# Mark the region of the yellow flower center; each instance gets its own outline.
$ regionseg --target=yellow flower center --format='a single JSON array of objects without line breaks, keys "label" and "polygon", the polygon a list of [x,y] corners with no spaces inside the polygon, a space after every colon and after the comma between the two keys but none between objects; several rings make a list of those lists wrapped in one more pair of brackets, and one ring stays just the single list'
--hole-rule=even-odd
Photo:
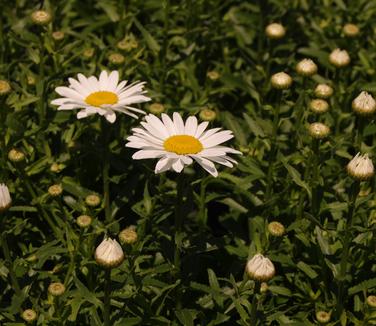
[{"label": "yellow flower center", "polygon": [[114,104],[118,103],[118,97],[115,93],[106,91],[100,91],[92,93],[86,97],[85,102],[91,106],[100,107],[103,105],[108,104],[106,105]]},{"label": "yellow flower center", "polygon": [[176,135],[168,138],[164,141],[164,149],[169,152],[173,152],[179,155],[191,154],[195,154],[198,153],[203,150],[203,146],[200,141],[196,138],[192,136],[186,135]]}]

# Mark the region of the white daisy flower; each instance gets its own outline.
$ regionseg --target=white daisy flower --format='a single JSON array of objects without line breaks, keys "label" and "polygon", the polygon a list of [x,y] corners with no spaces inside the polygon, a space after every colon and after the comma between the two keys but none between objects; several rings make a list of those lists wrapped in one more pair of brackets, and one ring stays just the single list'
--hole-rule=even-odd
[{"label": "white daisy flower", "polygon": [[77,114],[78,119],[84,118],[97,113],[105,117],[111,123],[115,122],[116,118],[115,112],[119,112],[124,113],[137,119],[137,115],[132,112],[146,114],[141,110],[128,105],[149,101],[152,99],[142,94],[145,94],[144,86],[145,82],[137,82],[127,85],[127,81],[121,81],[119,84],[119,75],[118,71],[112,71],[109,75],[106,71],[102,71],[98,79],[94,76],[87,78],[82,74],[78,74],[78,80],[69,77],[69,87],[58,87],[54,90],[63,97],[54,100],[50,103],[54,105],[59,105],[58,110],[66,110],[81,109]]},{"label": "white daisy flower", "polygon": [[218,175],[214,163],[218,163],[233,168],[233,163],[237,162],[226,154],[240,154],[242,153],[229,147],[219,146],[222,143],[234,137],[232,131],[226,130],[219,131],[222,128],[217,128],[206,130],[209,123],[206,121],[198,124],[196,117],[191,116],[185,121],[185,125],[180,113],[174,112],[172,120],[168,115],[162,113],[161,119],[152,114],[147,115],[144,122],[140,122],[143,128],[133,128],[133,134],[127,138],[128,142],[125,146],[140,149],[131,157],[134,159],[140,159],[159,158],[155,168],[155,173],[160,173],[169,170],[173,170],[180,173],[185,166],[192,164],[194,159],[198,163],[208,172],[215,177]]}]

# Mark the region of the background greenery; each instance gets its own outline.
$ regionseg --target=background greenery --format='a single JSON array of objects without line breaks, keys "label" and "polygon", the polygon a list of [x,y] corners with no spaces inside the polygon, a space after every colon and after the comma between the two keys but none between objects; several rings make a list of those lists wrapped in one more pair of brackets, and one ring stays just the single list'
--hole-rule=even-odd
[{"label": "background greenery", "polygon": [[[0,77],[10,81],[12,92],[1,98],[1,177],[11,190],[13,207],[1,216],[2,230],[10,246],[11,265],[0,255],[0,325],[22,325],[21,311],[31,308],[38,313],[38,325],[102,325],[104,271],[94,261],[93,252],[107,230],[112,237],[128,225],[137,225],[138,243],[124,248],[128,259],[118,268],[113,270],[112,321],[115,325],[248,325],[254,284],[244,273],[246,260],[260,251],[276,265],[276,275],[259,298],[259,325],[316,325],[315,313],[320,310],[332,313],[330,325],[375,325],[376,315],[365,303],[367,295],[376,294],[375,207],[374,181],[362,184],[363,196],[358,197],[343,298],[338,298],[338,268],[345,232],[348,197],[352,181],[346,174],[345,165],[359,150],[374,153],[376,128],[373,118],[364,120],[362,129],[351,109],[351,101],[363,90],[376,92],[375,71],[376,54],[375,31],[376,1],[278,0],[242,1],[238,0],[132,1],[99,0],[17,1],[1,1],[0,38]],[[103,69],[118,69],[123,79],[147,81],[147,88],[152,101],[162,103],[168,112],[179,111],[186,117],[208,106],[218,113],[211,125],[232,129],[235,135],[232,145],[244,152],[236,169],[220,168],[219,178],[212,178],[195,165],[185,169],[187,183],[184,207],[182,274],[177,280],[173,271],[174,211],[177,173],[154,175],[154,161],[131,161],[133,151],[125,148],[125,139],[138,122],[123,115],[111,126],[110,161],[112,224],[105,225],[103,206],[93,209],[84,204],[86,195],[94,193],[102,194],[102,168],[103,146],[99,115],[78,121],[73,112],[59,112],[48,103],[58,95],[53,90],[78,73],[96,75]],[[266,172],[270,163],[273,128],[273,115],[279,93],[270,89],[270,75],[280,71],[288,72],[295,79],[292,88],[283,92],[280,122],[276,141],[278,148],[270,181]],[[331,83],[335,91],[329,112],[319,117],[309,111],[307,104],[318,82]],[[332,134],[313,152],[313,140],[306,131],[305,124],[320,120],[330,126]],[[318,74],[304,81],[295,71],[296,62],[305,57],[311,57],[319,66]],[[350,66],[339,70],[330,65],[327,55],[337,47],[348,50],[352,61]],[[281,22],[288,31],[283,39],[274,42],[266,38],[264,29],[270,22]],[[32,24],[29,14],[40,8],[49,11],[54,18],[46,27]],[[273,238],[266,230],[269,221],[280,221],[286,228],[285,237]],[[63,282],[67,289],[62,297],[52,298],[46,288],[53,281]],[[359,37],[349,39],[343,35],[342,26],[350,21],[360,27]],[[27,161],[17,164],[8,161],[8,151],[16,147],[25,153]],[[83,213],[95,217],[92,226],[83,232],[74,220]],[[62,197],[51,198],[47,191],[49,186],[60,182],[64,190]],[[116,44],[126,36],[137,41],[132,49],[120,50]],[[111,53],[123,53],[125,62],[116,66],[108,60]],[[21,290],[16,291],[10,279],[9,269],[14,269]],[[339,299],[345,303],[345,311],[339,317],[334,310]],[[62,41],[54,40],[51,33],[58,29],[66,34]],[[214,81],[207,77],[208,71],[217,71],[221,77]],[[313,187],[319,187],[319,198],[312,206]],[[177,290],[182,300],[182,308],[176,309]],[[264,192],[271,181],[272,195],[267,198]],[[50,170],[53,163],[60,164],[58,173]],[[95,50],[92,57],[85,56],[89,48]],[[314,166],[318,167],[318,175],[312,177]]]}]

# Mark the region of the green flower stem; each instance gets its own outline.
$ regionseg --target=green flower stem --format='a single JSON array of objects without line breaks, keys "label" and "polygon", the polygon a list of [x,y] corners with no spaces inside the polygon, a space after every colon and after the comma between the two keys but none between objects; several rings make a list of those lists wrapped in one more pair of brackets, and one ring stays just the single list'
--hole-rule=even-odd
[{"label": "green flower stem", "polygon": [[355,143],[357,148],[360,150],[361,148],[363,131],[364,129],[364,118],[360,116],[357,116],[356,119],[356,135],[354,143]]},{"label": "green flower stem", "polygon": [[[0,229],[1,235],[1,245],[5,260],[7,263],[7,267],[9,271],[9,274],[12,285],[13,288],[17,297],[21,297],[21,290],[15,273],[13,267],[13,262],[10,255],[10,251],[7,243],[6,236],[5,228],[2,222],[1,225],[1,231]],[[4,219],[4,216],[2,216],[1,219]]]},{"label": "green flower stem", "polygon": [[200,197],[199,204],[199,212],[198,217],[199,215],[199,222],[202,224],[200,225],[206,226],[207,222],[207,215],[206,200],[205,202],[206,195],[207,179],[205,178],[201,181],[200,186],[200,194],[199,199]]},{"label": "green flower stem", "polygon": [[[177,182],[177,197],[175,209],[175,231],[174,240],[175,244],[174,261],[174,265],[176,272],[176,279],[180,279],[181,275],[181,261],[182,241],[183,208],[183,194],[185,181],[183,172],[181,172],[178,177]],[[181,294],[179,289],[177,293],[176,304],[176,309],[179,310],[181,309]]]},{"label": "green flower stem", "polygon": [[40,58],[38,75],[39,79],[39,81],[37,85],[37,95],[39,98],[37,106],[38,108],[39,117],[39,121],[40,127],[44,126],[46,115],[45,108],[45,104],[46,102],[44,97],[45,97],[45,85],[44,77],[45,79],[44,72],[44,56],[45,58],[44,51],[44,46],[43,33],[41,33],[39,47],[40,45],[40,54],[39,58]]},{"label": "green flower stem", "polygon": [[70,261],[67,273],[64,280],[64,285],[67,287],[70,277],[72,274],[75,268],[75,264],[77,253],[79,252],[80,246],[82,242],[83,234],[84,230],[80,228],[80,232],[78,241],[77,246],[73,253],[71,251],[70,256]]},{"label": "green flower stem", "polygon": [[346,298],[344,286],[348,262],[348,258],[350,250],[350,246],[352,241],[351,234],[351,230],[353,223],[353,215],[354,215],[356,199],[359,193],[360,187],[360,182],[355,180],[351,187],[349,195],[348,209],[346,223],[345,233],[341,258],[339,267],[338,284],[337,307],[337,316],[340,317],[342,313],[344,306],[344,302]]},{"label": "green flower stem", "polygon": [[303,144],[302,143],[302,136],[301,138],[302,131],[303,119],[306,107],[306,96],[307,78],[303,76],[302,89],[297,100],[296,105],[297,110],[296,129],[296,133],[298,148],[302,148]]},{"label": "green flower stem", "polygon": [[275,157],[277,153],[278,149],[277,140],[277,136],[279,124],[279,117],[282,95],[281,91],[278,95],[278,98],[276,106],[274,110],[273,126],[271,140],[271,146],[268,169],[267,174],[267,182],[265,194],[265,198],[264,202],[266,203],[271,199],[273,188],[273,170],[275,161]]},{"label": "green flower stem", "polygon": [[32,186],[29,178],[25,171],[22,168],[20,171],[20,175],[25,184],[26,187],[33,201],[36,201],[36,204],[37,208],[41,213],[43,217],[47,222],[55,235],[59,240],[61,237],[60,233],[56,225],[59,223],[54,223],[46,211],[43,207],[38,201],[38,197]]},{"label": "green flower stem", "polygon": [[111,290],[111,269],[106,269],[105,272],[105,280],[104,299],[104,326],[111,326],[110,321],[110,310]]},{"label": "green flower stem", "polygon": [[312,148],[313,146],[312,153],[312,160],[311,158],[312,166],[312,177],[311,181],[312,185],[311,192],[312,190],[311,209],[312,214],[315,218],[316,216],[319,212],[320,205],[318,196],[319,188],[319,171],[320,155],[319,148],[320,144],[320,140],[318,139],[313,139]]},{"label": "green flower stem", "polygon": [[107,127],[106,129],[106,122],[103,117],[101,120],[101,129],[103,140],[103,170],[102,168],[103,186],[104,205],[105,213],[105,220],[108,225],[111,221],[111,217],[110,196],[110,181],[109,177],[110,161],[110,156],[109,158],[110,151],[109,147],[110,133],[110,129]]},{"label": "green flower stem", "polygon": [[255,281],[254,290],[252,301],[251,310],[251,318],[250,326],[255,326],[257,322],[257,311],[258,301],[257,296],[260,292],[261,286],[261,282],[259,281]]}]

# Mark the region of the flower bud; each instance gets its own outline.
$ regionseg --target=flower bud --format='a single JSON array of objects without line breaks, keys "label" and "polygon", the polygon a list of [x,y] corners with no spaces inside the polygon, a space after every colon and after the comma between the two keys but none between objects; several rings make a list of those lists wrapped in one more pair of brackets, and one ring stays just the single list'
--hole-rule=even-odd
[{"label": "flower bud", "polygon": [[316,318],[319,323],[324,324],[328,323],[329,322],[331,317],[330,314],[330,313],[323,311],[319,311],[317,312],[316,313]]},{"label": "flower bud", "polygon": [[30,309],[26,309],[26,310],[22,312],[22,317],[27,323],[31,323],[37,319],[37,314],[34,310]]},{"label": "flower bud", "polygon": [[120,242],[123,244],[132,244],[138,241],[138,236],[134,226],[130,226],[120,232],[118,237],[119,237]]},{"label": "flower bud", "polygon": [[333,88],[330,86],[326,84],[318,84],[316,87],[314,92],[317,97],[319,98],[326,99],[333,95]]},{"label": "flower bud", "polygon": [[357,153],[355,157],[349,162],[347,166],[347,170],[348,174],[357,180],[361,181],[366,180],[367,180],[373,177],[374,173],[374,167],[372,161],[368,156],[368,154],[361,155],[360,153]]},{"label": "flower bud", "polygon": [[50,167],[50,171],[54,173],[58,173],[61,172],[62,168],[62,165],[58,163],[54,162],[55,163],[52,163]]},{"label": "flower bud", "polygon": [[118,49],[126,51],[130,51],[138,47],[138,43],[134,36],[132,35],[126,37],[125,38],[117,43],[117,45]]},{"label": "flower bud", "polygon": [[316,74],[318,69],[316,64],[310,59],[303,59],[297,64],[296,69],[297,73],[303,76],[311,76],[315,74],[315,72]]},{"label": "flower bud", "polygon": [[52,38],[56,41],[60,41],[64,39],[65,35],[65,33],[61,31],[56,31],[52,33]]},{"label": "flower bud", "polygon": [[310,103],[309,105],[311,110],[315,113],[320,114],[327,112],[329,108],[329,106],[328,102],[322,99],[313,99]]},{"label": "flower bud", "polygon": [[343,33],[348,37],[354,37],[358,35],[359,33],[359,28],[358,26],[354,24],[348,23],[343,26]]},{"label": "flower bud", "polygon": [[0,96],[8,94],[11,90],[11,88],[9,82],[5,80],[0,80]]},{"label": "flower bud", "polygon": [[261,284],[260,291],[261,293],[265,293],[269,290],[269,286],[268,285],[266,282],[262,282]]},{"label": "flower bud", "polygon": [[284,37],[286,32],[284,27],[283,26],[283,25],[276,23],[272,23],[267,26],[265,30],[267,37],[271,39],[280,39]]},{"label": "flower bud", "polygon": [[25,156],[23,152],[17,149],[14,148],[10,150],[8,154],[8,158],[11,162],[16,163],[23,161],[25,158]]},{"label": "flower bud", "polygon": [[366,116],[373,114],[376,110],[376,102],[374,98],[368,93],[364,91],[363,91],[353,100],[352,104],[352,108],[355,113]]},{"label": "flower bud", "polygon": [[154,103],[149,106],[149,111],[154,114],[160,114],[164,112],[165,110],[165,106],[164,108],[163,104],[159,103]]},{"label": "flower bud", "polygon": [[330,63],[339,68],[342,67],[347,66],[350,62],[350,58],[348,52],[345,50],[341,50],[338,48],[334,50],[333,50],[329,56],[329,59]]},{"label": "flower bud", "polygon": [[34,23],[40,25],[47,25],[52,19],[51,14],[46,11],[42,10],[37,10],[39,11],[36,11],[31,14],[31,18]]},{"label": "flower bud", "polygon": [[36,84],[36,80],[34,76],[30,75],[28,75],[27,78],[27,84],[31,86],[35,85]]},{"label": "flower bud", "polygon": [[101,204],[101,198],[96,194],[90,194],[92,195],[88,195],[85,199],[86,204],[91,207],[95,207]]},{"label": "flower bud", "polygon": [[215,111],[208,108],[205,108],[200,111],[199,116],[203,121],[211,121],[215,120],[215,119],[217,115]]},{"label": "flower bud", "polygon": [[48,188],[48,191],[49,195],[53,197],[57,197],[61,195],[63,191],[63,189],[61,185],[60,184],[56,184],[51,186]]},{"label": "flower bud", "polygon": [[87,215],[80,215],[82,216],[77,217],[76,221],[77,225],[81,228],[86,228],[90,226],[92,222],[92,217],[91,217]]},{"label": "flower bud", "polygon": [[214,71],[211,71],[207,72],[207,76],[210,80],[214,81],[219,79],[220,77],[220,76],[219,72],[212,70]]},{"label": "flower bud", "polygon": [[376,297],[375,295],[371,295],[367,297],[366,301],[368,306],[371,308],[375,309],[376,307]]},{"label": "flower bud", "polygon": [[268,230],[271,235],[276,237],[280,237],[284,235],[285,231],[285,227],[281,223],[276,221],[273,221],[268,224]]},{"label": "flower bud", "polygon": [[0,213],[4,212],[5,211],[10,207],[12,202],[9,191],[8,187],[4,184],[0,184]]},{"label": "flower bud", "polygon": [[330,128],[324,124],[322,123],[317,122],[309,125],[308,129],[309,133],[313,138],[320,139],[326,138],[329,134],[330,132]]},{"label": "flower bud", "polygon": [[267,281],[271,279],[275,274],[275,268],[272,262],[267,258],[260,254],[256,254],[251,260],[249,260],[246,266],[246,271],[249,277],[254,280],[262,282],[263,281]]},{"label": "flower bud", "polygon": [[271,81],[272,87],[276,88],[277,89],[287,89],[291,86],[292,82],[292,78],[287,74],[284,72],[280,72],[273,75],[272,74]]},{"label": "flower bud", "polygon": [[94,48],[88,48],[84,50],[83,53],[82,53],[85,58],[88,59],[92,58],[95,52]]},{"label": "flower bud", "polygon": [[65,292],[65,288],[64,284],[63,284],[59,282],[54,282],[50,284],[48,288],[48,292],[53,296],[60,296]]},{"label": "flower bud", "polygon": [[118,53],[113,53],[109,55],[108,59],[110,62],[111,63],[115,65],[119,65],[124,63],[125,59],[125,58],[122,54]]},{"label": "flower bud", "polygon": [[98,264],[104,267],[110,268],[114,268],[119,266],[123,262],[124,258],[124,254],[122,249],[120,245],[117,241],[110,238],[107,238],[102,241],[100,245],[96,248],[95,255],[95,259]]}]

